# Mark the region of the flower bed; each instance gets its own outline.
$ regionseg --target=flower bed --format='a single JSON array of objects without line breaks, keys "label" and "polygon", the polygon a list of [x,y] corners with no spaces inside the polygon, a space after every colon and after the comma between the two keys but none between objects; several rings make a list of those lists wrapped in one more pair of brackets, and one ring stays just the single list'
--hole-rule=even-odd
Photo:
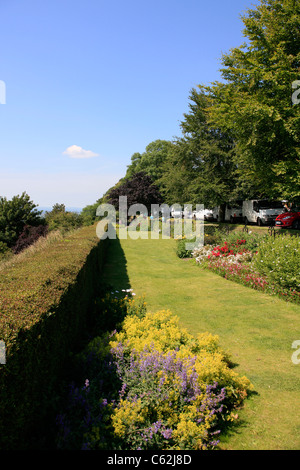
[{"label": "flower bed", "polygon": [[225,423],[237,419],[237,410],[253,387],[246,377],[241,377],[232,370],[229,357],[219,346],[218,337],[207,333],[199,334],[196,338],[180,327],[178,318],[166,310],[153,313],[145,312],[145,302],[131,299],[128,305],[128,313],[119,332],[103,335],[92,340],[78,359],[81,372],[81,386],[72,386],[68,408],[58,417],[59,427],[59,448],[67,448],[136,450],[157,449],[187,449],[191,450],[214,449],[218,443],[218,437]]},{"label": "flower bed", "polygon": [[246,286],[266,292],[273,295],[277,295],[289,301],[300,303],[299,264],[300,243],[298,238],[292,237],[278,237],[275,241],[268,236],[261,237],[261,241],[256,237],[253,239],[237,238],[234,242],[231,234],[231,239],[230,243],[226,240],[220,245],[205,245],[198,248],[193,251],[193,256],[198,264],[222,276],[227,279],[240,283]]}]

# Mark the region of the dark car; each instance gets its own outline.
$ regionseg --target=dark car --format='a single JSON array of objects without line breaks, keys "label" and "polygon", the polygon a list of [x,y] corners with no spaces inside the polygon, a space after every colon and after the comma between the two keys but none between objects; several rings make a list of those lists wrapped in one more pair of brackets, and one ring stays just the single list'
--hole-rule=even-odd
[{"label": "dark car", "polygon": [[275,226],[279,227],[286,228],[300,229],[300,207],[297,207],[282,214],[278,215],[276,219],[275,220]]}]

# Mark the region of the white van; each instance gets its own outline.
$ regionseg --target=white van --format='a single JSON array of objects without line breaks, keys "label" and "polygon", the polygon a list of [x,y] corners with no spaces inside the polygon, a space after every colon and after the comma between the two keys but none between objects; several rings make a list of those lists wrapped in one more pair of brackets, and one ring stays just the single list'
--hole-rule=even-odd
[{"label": "white van", "polygon": [[221,207],[217,206],[215,207],[214,207],[212,211],[213,215],[213,220],[214,220],[218,221],[219,217],[219,214],[220,208]]},{"label": "white van", "polygon": [[199,220],[212,221],[213,219],[213,211],[210,209],[202,209],[204,210],[193,211],[193,217],[194,219]]},{"label": "white van", "polygon": [[175,204],[171,206],[171,212],[170,210],[171,216],[171,217],[176,218],[181,218],[183,217],[183,213],[182,206],[178,204]]},{"label": "white van", "polygon": [[227,223],[228,221],[231,223],[237,223],[240,221],[242,221],[243,216],[242,209],[242,205],[237,203],[232,204],[234,205],[228,204],[226,204],[225,211],[225,217],[224,219]]},{"label": "white van", "polygon": [[188,209],[186,206],[183,211],[183,215],[185,219],[192,219],[193,217],[193,211]]},{"label": "white van", "polygon": [[193,219],[198,220],[204,220],[204,210],[194,210],[193,213]]},{"label": "white van", "polygon": [[212,221],[213,219],[213,210],[209,209],[204,209],[204,220],[208,221]]},{"label": "white van", "polygon": [[274,224],[276,217],[280,214],[284,213],[285,209],[282,201],[277,201],[261,200],[253,200],[243,201],[242,212],[243,220],[245,224],[249,223],[255,223],[260,226],[263,225],[270,225]]}]

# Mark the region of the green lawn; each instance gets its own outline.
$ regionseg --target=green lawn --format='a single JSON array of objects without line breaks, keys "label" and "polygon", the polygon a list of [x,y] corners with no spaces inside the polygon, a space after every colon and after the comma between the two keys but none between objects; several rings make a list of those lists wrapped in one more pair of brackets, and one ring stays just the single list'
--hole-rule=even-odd
[{"label": "green lawn", "polygon": [[224,279],[215,274],[201,269],[191,260],[182,260],[175,255],[175,240],[129,240],[111,240],[105,276],[106,282],[117,289],[132,287],[137,296],[144,295],[149,310],[169,309],[180,318],[181,324],[194,334],[205,331],[219,335],[221,346],[229,352],[239,374],[245,375],[252,381],[256,392],[247,400],[243,409],[239,412],[240,423],[221,439],[221,448],[237,450],[295,450],[300,448],[300,365],[293,364],[291,357],[293,352],[292,343],[296,340],[300,340],[300,307],[266,295]]}]

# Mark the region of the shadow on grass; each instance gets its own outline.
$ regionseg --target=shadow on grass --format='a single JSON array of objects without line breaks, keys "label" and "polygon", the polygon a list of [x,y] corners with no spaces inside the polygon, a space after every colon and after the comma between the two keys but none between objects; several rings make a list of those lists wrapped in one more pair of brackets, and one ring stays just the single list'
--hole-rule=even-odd
[{"label": "shadow on grass", "polygon": [[[121,299],[127,294],[121,290],[130,289],[130,283],[127,272],[127,264],[125,255],[120,243],[119,239],[111,239],[107,245],[100,288],[91,308],[90,316],[91,320],[89,327],[79,348],[70,352],[70,358],[64,380],[63,392],[59,399],[59,408],[57,412],[57,433],[54,444],[55,448],[74,450],[79,450],[83,448],[82,436],[91,429],[92,424],[99,429],[110,440],[114,439],[112,433],[106,432],[108,411],[104,405],[99,407],[99,403],[117,400],[120,387],[120,382],[113,364],[111,355],[107,349],[111,332],[119,328],[127,313],[126,303],[116,300]],[[104,448],[108,443],[103,442]]]},{"label": "shadow on grass", "polygon": [[243,435],[248,427],[249,429],[249,422],[247,418],[243,417],[243,409],[249,399],[250,401],[252,397],[260,396],[257,391],[253,390],[248,392],[248,396],[243,404],[241,408],[236,408],[236,413],[237,419],[233,421],[227,422],[222,421],[220,426],[219,424],[219,428],[221,432],[220,437],[220,443],[218,447],[221,450],[227,448],[227,444],[230,443],[230,439],[238,435]]},{"label": "shadow on grass", "polygon": [[106,245],[105,259],[100,279],[98,283],[98,290],[94,298],[91,303],[89,315],[89,320],[86,331],[82,335],[82,342],[79,343],[77,348],[70,352],[75,355],[84,348],[87,343],[97,336],[113,331],[123,320],[126,313],[126,308],[120,309],[119,303],[113,304],[112,299],[116,298],[120,299],[125,297],[126,293],[121,291],[130,289],[130,283],[127,271],[127,263],[125,255],[120,243],[119,239],[110,239]]},{"label": "shadow on grass", "polygon": [[120,292],[124,289],[130,289],[131,287],[130,282],[127,271],[127,261],[119,239],[118,238],[110,240],[110,241],[106,255],[107,262],[105,264],[103,272],[103,291],[117,290]]}]

